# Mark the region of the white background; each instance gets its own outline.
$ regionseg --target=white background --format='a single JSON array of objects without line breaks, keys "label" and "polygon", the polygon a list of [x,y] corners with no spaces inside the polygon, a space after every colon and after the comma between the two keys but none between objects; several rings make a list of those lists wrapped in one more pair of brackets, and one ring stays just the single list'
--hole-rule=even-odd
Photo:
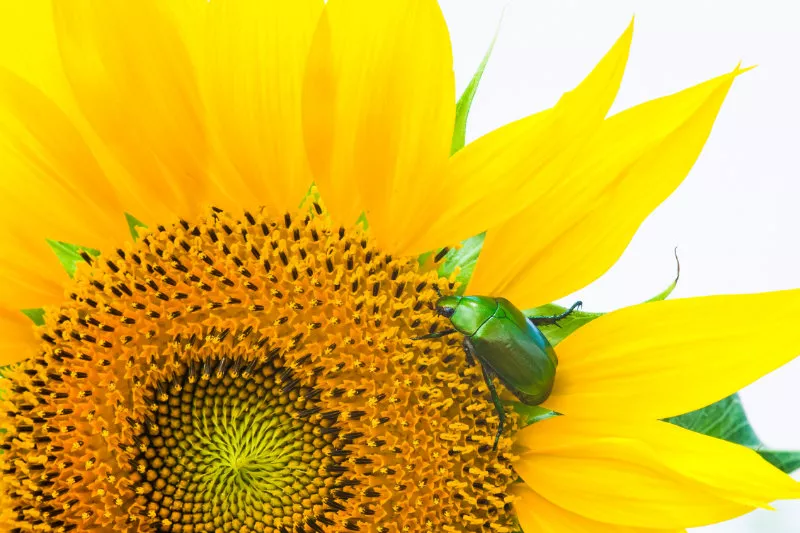
[{"label": "white background", "polygon": [[[553,105],[561,94],[575,86],[615,41],[635,13],[636,19],[633,47],[622,87],[612,113],[649,99],[668,94],[730,70],[740,61],[758,67],[735,82],[702,156],[682,187],[647,219],[619,262],[606,276],[579,294],[587,310],[607,310],[639,302],[661,291],[674,277],[673,247],[678,246],[683,275],[673,297],[772,290],[800,287],[800,44],[800,0],[647,0],[581,0],[440,0],[451,31],[459,95],[468,82],[484,54],[505,7],[499,38],[469,117],[468,141],[517,118]],[[773,448],[800,449],[800,358],[747,388],[742,394],[750,418],[762,440]],[[757,512],[728,523],[701,529],[697,533],[800,533],[800,501],[778,504],[779,512]]]}]

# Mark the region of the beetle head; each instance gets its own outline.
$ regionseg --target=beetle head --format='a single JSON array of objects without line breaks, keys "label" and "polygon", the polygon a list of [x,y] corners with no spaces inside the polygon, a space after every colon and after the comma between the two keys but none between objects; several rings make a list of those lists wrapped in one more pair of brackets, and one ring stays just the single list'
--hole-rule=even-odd
[{"label": "beetle head", "polygon": [[445,316],[443,317],[449,318],[453,316],[455,312],[455,308],[454,307],[446,306],[437,306],[436,310],[438,315]]},{"label": "beetle head", "polygon": [[447,318],[451,318],[455,313],[456,309],[459,304],[462,297],[460,296],[443,296],[438,299],[436,305],[436,313]]}]

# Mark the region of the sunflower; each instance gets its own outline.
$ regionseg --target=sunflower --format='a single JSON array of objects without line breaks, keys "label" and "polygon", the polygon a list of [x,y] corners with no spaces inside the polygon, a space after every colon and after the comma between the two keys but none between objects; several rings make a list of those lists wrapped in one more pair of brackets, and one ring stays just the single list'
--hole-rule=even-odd
[{"label": "sunflower", "polygon": [[[491,132],[450,156],[456,110],[449,36],[435,1],[295,0],[42,1],[5,2],[0,19],[0,96],[2,164],[0,351],[2,364],[14,363],[3,386],[0,522],[4,531],[346,532],[480,531],[665,533],[728,519],[782,498],[800,497],[800,486],[747,449],[657,421],[718,401],[800,353],[800,332],[792,324],[800,306],[800,291],[666,301],[625,308],[594,320],[557,345],[560,367],[547,408],[561,414],[527,426],[511,409],[497,450],[492,447],[499,420],[478,367],[469,367],[457,338],[414,340],[447,325],[432,309],[439,291],[505,296],[524,309],[568,295],[601,275],[616,260],[644,218],[679,185],[696,159],[739,68],[693,87],[606,118],[621,82],[633,31],[629,27],[584,81],[552,108]],[[449,247],[484,232],[483,250],[466,288],[436,272]]]}]

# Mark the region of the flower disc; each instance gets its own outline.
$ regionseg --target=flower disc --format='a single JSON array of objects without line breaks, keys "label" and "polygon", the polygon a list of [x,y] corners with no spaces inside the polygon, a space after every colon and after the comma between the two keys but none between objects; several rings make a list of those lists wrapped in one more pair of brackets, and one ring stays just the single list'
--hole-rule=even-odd
[{"label": "flower disc", "polygon": [[[68,300],[60,308],[47,310],[40,355],[13,370],[3,413],[3,490],[13,503],[5,508],[2,520],[17,531],[280,531],[513,531],[507,488],[514,478],[507,455],[509,439],[501,439],[499,452],[491,451],[498,420],[478,368],[467,368],[458,336],[424,341],[412,340],[447,323],[432,311],[436,287],[453,289],[434,272],[421,270],[416,258],[392,258],[381,251],[358,229],[331,228],[321,207],[309,215],[271,217],[265,212],[234,217],[217,209],[195,223],[184,221],[147,232],[138,243],[97,258],[89,257],[67,290]],[[517,419],[509,413],[508,429],[513,430]]]}]

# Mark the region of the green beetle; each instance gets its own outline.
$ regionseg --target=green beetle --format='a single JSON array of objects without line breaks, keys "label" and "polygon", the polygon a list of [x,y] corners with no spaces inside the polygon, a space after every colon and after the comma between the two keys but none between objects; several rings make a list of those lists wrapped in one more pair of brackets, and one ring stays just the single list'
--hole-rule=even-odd
[{"label": "green beetle", "polygon": [[538,405],[547,399],[553,387],[558,360],[555,351],[537,326],[557,323],[583,304],[579,301],[561,315],[533,317],[527,317],[507,299],[482,296],[440,296],[436,304],[436,313],[449,319],[453,327],[449,329],[414,338],[414,340],[437,338],[456,333],[464,335],[463,344],[468,365],[475,365],[475,358],[480,362],[484,378],[499,417],[499,423],[493,450],[497,449],[498,442],[504,428],[505,412],[492,380],[495,375],[521,402],[530,405]]}]

